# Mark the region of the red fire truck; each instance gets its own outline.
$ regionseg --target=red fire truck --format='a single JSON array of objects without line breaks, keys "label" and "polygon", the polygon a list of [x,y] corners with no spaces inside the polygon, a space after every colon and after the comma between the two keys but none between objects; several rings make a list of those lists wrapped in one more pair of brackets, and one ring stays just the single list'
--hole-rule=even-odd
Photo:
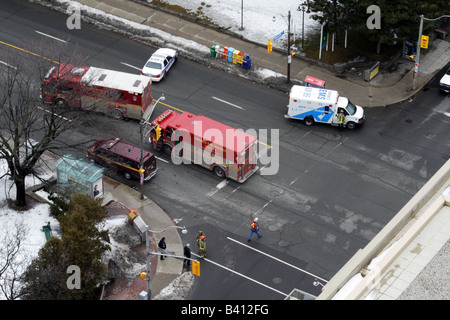
[{"label": "red fire truck", "polygon": [[197,164],[207,168],[215,173],[218,177],[223,178],[227,177],[238,182],[243,182],[258,170],[257,163],[257,147],[258,141],[256,137],[239,130],[233,128],[201,115],[195,115],[188,112],[178,113],[171,110],[167,110],[152,121],[149,140],[155,149],[162,150],[167,154],[171,154],[173,161],[176,157],[180,162]]},{"label": "red fire truck", "polygon": [[117,119],[127,118],[140,119],[145,119],[145,112],[150,109],[149,107],[152,101],[152,95],[151,78],[146,76],[127,73],[99,68],[83,66],[77,66],[69,64],[61,64],[50,69],[43,80],[42,91],[42,98],[45,103],[75,107],[105,113],[111,115]]}]

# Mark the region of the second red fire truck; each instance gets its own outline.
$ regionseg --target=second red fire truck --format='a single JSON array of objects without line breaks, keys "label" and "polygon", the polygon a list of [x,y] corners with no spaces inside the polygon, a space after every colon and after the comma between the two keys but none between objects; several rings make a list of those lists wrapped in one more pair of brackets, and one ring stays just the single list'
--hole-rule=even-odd
[{"label": "second red fire truck", "polygon": [[195,115],[188,112],[178,113],[171,110],[167,110],[151,122],[151,128],[149,141],[156,149],[172,155],[172,160],[176,160],[180,163],[194,163],[213,171],[219,177],[223,178],[227,177],[238,182],[243,182],[258,170],[257,163],[257,147],[258,141],[256,137],[201,115]]},{"label": "second red fire truck", "polygon": [[61,64],[50,69],[43,80],[42,91],[42,97],[45,103],[75,107],[108,114],[118,119],[129,118],[141,120],[146,118],[145,112],[150,109],[149,107],[152,102],[152,83],[150,77],[100,68],[83,66],[77,66],[69,64]]}]

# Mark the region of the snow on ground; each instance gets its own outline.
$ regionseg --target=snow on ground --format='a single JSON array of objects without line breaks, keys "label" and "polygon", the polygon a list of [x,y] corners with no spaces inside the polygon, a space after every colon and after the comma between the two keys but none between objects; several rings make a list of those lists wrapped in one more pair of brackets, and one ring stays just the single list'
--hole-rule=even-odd
[{"label": "snow on ground", "polygon": [[[297,0],[285,0],[281,1],[267,0],[165,0],[168,4],[177,5],[196,13],[200,7],[202,13],[219,26],[226,28],[236,33],[240,34],[245,38],[266,45],[268,41],[284,31],[284,36],[274,43],[274,47],[281,47],[281,42],[287,40],[288,20],[288,13],[291,12],[291,33],[294,33],[294,39],[301,39],[302,33],[302,28],[303,12],[298,10],[299,4],[303,1]],[[305,10],[304,17],[305,34],[313,28],[320,28],[318,23],[310,17]]]}]

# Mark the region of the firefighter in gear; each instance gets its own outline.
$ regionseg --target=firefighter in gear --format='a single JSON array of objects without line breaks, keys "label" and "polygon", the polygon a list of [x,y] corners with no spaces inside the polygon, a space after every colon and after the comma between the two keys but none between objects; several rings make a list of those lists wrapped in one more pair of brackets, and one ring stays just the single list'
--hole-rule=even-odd
[{"label": "firefighter in gear", "polygon": [[205,258],[206,256],[206,242],[205,233],[204,235],[203,231],[199,231],[196,237],[196,239],[198,246],[198,251],[201,258]]},{"label": "firefighter in gear", "polygon": [[338,114],[338,120],[339,128],[343,128],[344,126],[345,119],[344,110],[342,109],[341,108]]}]

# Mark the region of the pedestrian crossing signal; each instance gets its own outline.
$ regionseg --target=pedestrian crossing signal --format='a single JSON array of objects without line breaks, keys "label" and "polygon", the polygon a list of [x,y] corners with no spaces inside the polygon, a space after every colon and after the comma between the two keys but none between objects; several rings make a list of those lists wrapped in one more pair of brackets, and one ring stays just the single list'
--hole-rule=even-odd
[{"label": "pedestrian crossing signal", "polygon": [[267,53],[270,53],[272,50],[273,44],[273,40],[269,40],[268,42],[267,49]]},{"label": "pedestrian crossing signal", "polygon": [[200,262],[198,261],[192,261],[192,274],[197,275],[195,276],[200,276]]}]

